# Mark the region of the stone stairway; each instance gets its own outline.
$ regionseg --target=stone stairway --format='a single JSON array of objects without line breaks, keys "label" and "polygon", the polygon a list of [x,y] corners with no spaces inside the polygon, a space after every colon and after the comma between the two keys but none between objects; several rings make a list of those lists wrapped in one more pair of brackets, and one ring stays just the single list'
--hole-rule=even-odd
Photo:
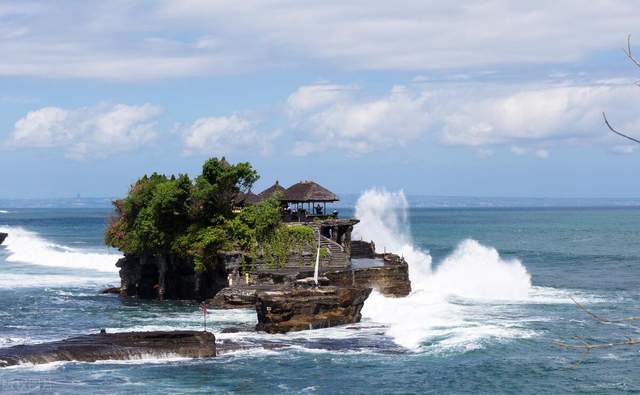
[{"label": "stone stairway", "polygon": [[[348,265],[350,261],[348,256],[343,247],[327,237],[320,236],[320,247],[328,250],[328,254],[320,261],[321,270],[328,268],[332,269],[339,268],[343,268]],[[315,267],[316,250],[314,246],[313,251],[305,251],[302,255],[294,254],[289,257],[287,267]],[[309,226],[314,229],[317,241],[318,226],[316,226],[309,224]]]}]

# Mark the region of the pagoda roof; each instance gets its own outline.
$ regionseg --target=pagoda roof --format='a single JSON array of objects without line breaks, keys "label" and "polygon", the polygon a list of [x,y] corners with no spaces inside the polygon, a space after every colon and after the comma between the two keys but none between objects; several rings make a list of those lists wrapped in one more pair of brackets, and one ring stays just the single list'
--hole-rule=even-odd
[{"label": "pagoda roof", "polygon": [[313,181],[306,180],[297,183],[285,190],[283,195],[280,200],[284,202],[334,202],[339,200],[337,195]]},{"label": "pagoda roof", "polygon": [[257,195],[260,200],[266,199],[271,197],[278,193],[284,194],[285,190],[285,188],[280,185],[278,180],[273,185],[264,190]]},{"label": "pagoda roof", "polygon": [[239,192],[236,196],[234,200],[234,204],[249,205],[259,203],[260,199],[255,193],[248,191],[250,192],[243,193],[245,192]]}]

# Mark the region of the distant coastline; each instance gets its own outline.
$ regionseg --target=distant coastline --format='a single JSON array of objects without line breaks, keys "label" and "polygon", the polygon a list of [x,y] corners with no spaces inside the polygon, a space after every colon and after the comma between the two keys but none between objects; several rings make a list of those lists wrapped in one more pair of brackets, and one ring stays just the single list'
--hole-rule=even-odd
[{"label": "distant coastline", "polygon": [[[533,197],[473,197],[451,196],[413,195],[406,195],[410,208],[456,209],[471,208],[623,208],[640,207],[640,197],[636,198],[555,198]],[[112,208],[111,202],[117,197],[90,197],[86,198],[57,198],[51,199],[39,198],[17,199],[0,199],[0,209],[31,208],[58,208],[62,209],[79,208]],[[340,193],[341,201],[336,203],[336,208],[354,208],[360,194],[354,193]]]}]

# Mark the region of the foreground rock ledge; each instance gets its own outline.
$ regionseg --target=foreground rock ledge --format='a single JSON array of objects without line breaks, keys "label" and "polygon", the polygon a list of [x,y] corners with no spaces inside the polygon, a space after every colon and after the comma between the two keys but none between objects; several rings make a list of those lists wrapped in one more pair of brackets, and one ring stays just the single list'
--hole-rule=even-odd
[{"label": "foreground rock ledge", "polygon": [[324,328],[359,322],[361,318],[361,310],[365,301],[371,292],[371,288],[323,286],[321,287],[299,288],[291,288],[267,291],[258,291],[256,295],[257,299],[256,307],[258,318],[257,330],[269,333],[285,333],[291,331],[295,331]]},{"label": "foreground rock ledge", "polygon": [[60,361],[74,361],[93,362],[101,360],[125,360],[152,357],[176,357],[199,358],[216,357],[215,335],[208,332],[184,331],[133,332],[106,334],[94,334],[81,336],[55,342],[31,345],[21,345],[8,348],[0,349],[0,368],[25,363],[40,364]]}]

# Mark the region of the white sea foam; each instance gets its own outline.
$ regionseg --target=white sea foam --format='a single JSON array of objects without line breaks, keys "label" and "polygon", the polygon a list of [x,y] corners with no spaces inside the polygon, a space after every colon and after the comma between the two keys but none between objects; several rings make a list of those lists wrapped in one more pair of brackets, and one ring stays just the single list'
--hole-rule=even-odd
[{"label": "white sea foam", "polygon": [[122,256],[118,254],[97,252],[64,246],[47,241],[34,232],[29,231],[19,227],[0,227],[0,232],[9,233],[3,245],[10,254],[4,259],[9,262],[18,262],[42,266],[78,269],[85,269],[103,272],[114,273],[118,270],[115,266],[116,261]]},{"label": "white sea foam", "polygon": [[116,276],[101,275],[97,277],[61,275],[29,274],[24,274],[2,273],[0,276],[0,289],[30,288],[51,287],[94,287],[101,286],[117,280]]},{"label": "white sea foam", "polygon": [[[356,215],[361,221],[354,231],[354,236],[367,240],[374,240],[379,251],[383,249],[403,255],[408,263],[413,292],[407,298],[387,298],[375,292],[368,299],[363,309],[365,319],[387,325],[386,334],[392,337],[397,344],[412,349],[467,351],[483,347],[486,342],[510,341],[515,338],[525,338],[534,335],[522,320],[505,318],[504,308],[518,309],[517,303],[550,303],[560,300],[565,304],[568,300],[547,288],[542,293],[540,288],[532,287],[530,276],[520,259],[503,259],[497,250],[470,239],[461,241],[457,248],[434,269],[428,252],[415,247],[411,239],[407,218],[408,204],[403,192],[390,193],[384,190],[371,190],[364,193],[359,199],[356,206]],[[518,314],[506,314],[506,317],[513,316]]]},{"label": "white sea foam", "polygon": [[6,214],[11,213],[7,210],[0,210],[0,214]]},{"label": "white sea foam", "polygon": [[180,362],[182,363],[195,360],[192,358],[185,357],[172,353],[150,353],[148,354],[132,355],[126,359],[118,360],[110,359],[112,360],[84,361],[56,361],[40,364],[35,364],[30,362],[26,362],[6,367],[2,369],[17,370],[42,371],[52,371],[57,370],[65,365],[76,364],[107,365],[138,365],[161,364],[166,364],[174,362]]}]

